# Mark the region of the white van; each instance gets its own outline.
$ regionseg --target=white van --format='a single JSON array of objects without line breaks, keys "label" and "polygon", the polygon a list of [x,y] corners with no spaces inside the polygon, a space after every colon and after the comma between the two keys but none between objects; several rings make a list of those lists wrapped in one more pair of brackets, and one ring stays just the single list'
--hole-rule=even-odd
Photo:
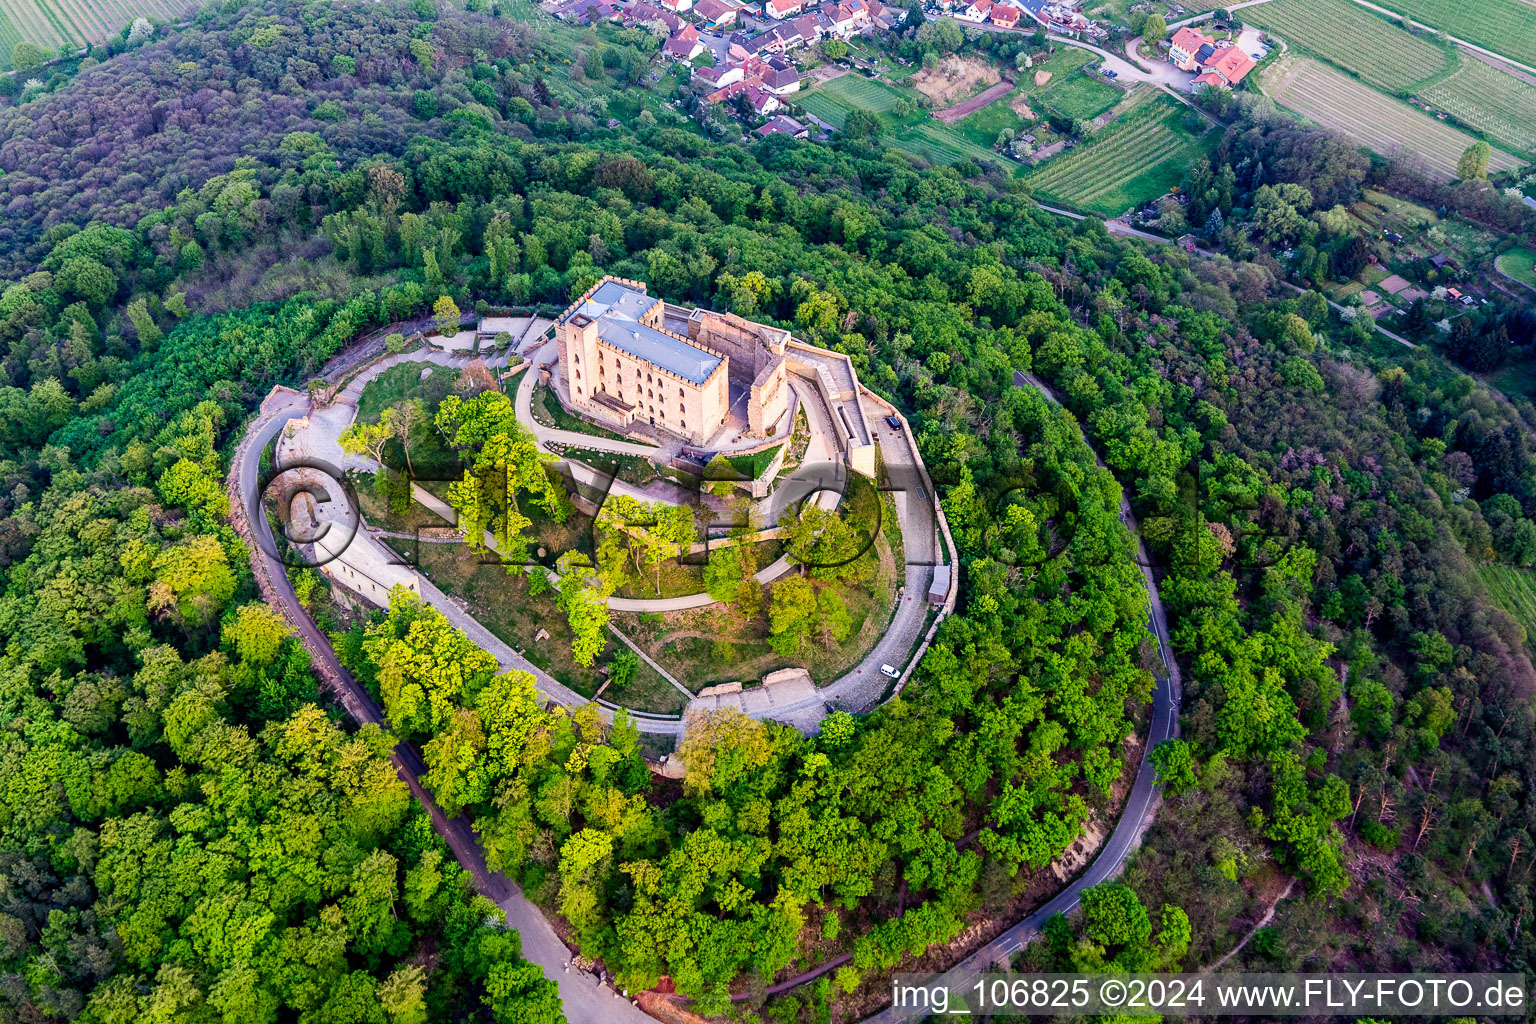
[{"label": "white van", "polygon": [[900,673],[896,668],[888,664],[881,664],[880,669],[881,673],[890,678],[898,678]]}]

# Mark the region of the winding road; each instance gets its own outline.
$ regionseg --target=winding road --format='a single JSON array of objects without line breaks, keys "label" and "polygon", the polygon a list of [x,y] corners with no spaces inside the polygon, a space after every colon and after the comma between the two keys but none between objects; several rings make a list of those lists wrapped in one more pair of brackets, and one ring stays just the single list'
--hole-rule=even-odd
[{"label": "winding road", "polygon": [[[588,973],[568,968],[572,956],[540,910],[507,877],[488,869],[469,820],[445,816],[419,781],[427,767],[413,745],[400,743],[390,753],[396,768],[461,866],[472,875],[477,888],[501,908],[509,927],[519,932],[523,956],[557,983],[566,1016],[573,1024],[655,1024],[652,1018]],[[259,540],[252,548],[253,567],[277,600],[280,611],[301,636],[318,673],[326,680],[355,721],[388,727],[382,711],[360,683],[341,665],[328,641],[298,599],[281,562],[271,552],[276,549],[255,483],[259,476],[262,450],[290,421],[309,414],[310,404],[306,394],[273,392],[240,447],[232,466],[231,489],[236,498],[232,508]]]},{"label": "winding road", "polygon": [[[1069,913],[1079,905],[1084,890],[1117,876],[1153,821],[1161,797],[1150,755],[1156,744],[1179,735],[1179,712],[1183,687],[1177,662],[1172,656],[1165,614],[1144,544],[1137,535],[1138,555],[1149,599],[1149,627],[1157,640],[1164,673],[1156,676],[1151,723],[1137,774],[1115,828],[1086,870],[1049,901],[947,971],[931,976],[920,984],[945,986],[953,995],[970,991],[980,973],[1007,969],[1012,956],[1038,936],[1045,922],[1056,913]],[[1016,371],[1014,381],[1018,387],[1033,387],[1056,406],[1060,404],[1048,387],[1032,375]],[[861,1024],[889,1024],[913,1018],[911,1013],[889,1008],[868,1018]],[[1121,519],[1134,534],[1137,527],[1127,499],[1121,494]],[[1085,430],[1082,439],[1089,444]]]},{"label": "winding road", "polygon": [[[419,782],[426,766],[414,746],[400,743],[391,754],[398,772],[430,815],[435,828],[482,892],[494,900],[522,937],[524,955],[558,983],[567,1018],[575,1024],[645,1024],[652,1019],[592,976],[569,969],[570,954],[544,916],[508,878],[488,871],[469,821],[445,817]],[[1047,917],[1076,908],[1083,890],[1118,873],[1155,815],[1159,793],[1149,755],[1159,741],[1177,735],[1180,686],[1177,666],[1170,654],[1166,621],[1143,546],[1138,548],[1151,605],[1149,626],[1157,638],[1164,671],[1156,677],[1152,719],[1140,766],[1116,827],[1087,870],[1053,899],[941,976],[954,989],[964,988],[970,976],[1005,959],[1035,937]],[[276,551],[257,485],[262,451],[291,421],[311,415],[310,399],[301,393],[275,389],[253,421],[234,459],[230,484],[238,515],[255,538],[251,559],[264,588],[303,639],[319,672],[356,721],[386,725],[382,710],[337,659],[332,648],[299,601]],[[920,636],[928,608],[923,598],[934,569],[923,558],[941,544],[930,516],[923,513],[930,500],[926,492],[898,505],[905,549],[919,561],[907,564],[906,590],[886,633],[856,669],[817,692],[817,712],[833,701],[858,711],[883,700],[888,681],[878,673],[881,662],[903,662]],[[875,438],[888,465],[908,464],[915,456],[900,431],[878,429]],[[639,719],[641,728],[675,733],[680,723]],[[1050,390],[1033,377],[1017,373],[1015,384],[1036,387],[1054,403]],[[1121,515],[1129,528],[1136,529],[1128,504],[1122,496]],[[888,1011],[870,1019],[876,1023],[898,1019]],[[553,681],[534,669],[542,685]],[[795,709],[778,708],[775,718]],[[470,618],[461,611],[451,619]]]}]

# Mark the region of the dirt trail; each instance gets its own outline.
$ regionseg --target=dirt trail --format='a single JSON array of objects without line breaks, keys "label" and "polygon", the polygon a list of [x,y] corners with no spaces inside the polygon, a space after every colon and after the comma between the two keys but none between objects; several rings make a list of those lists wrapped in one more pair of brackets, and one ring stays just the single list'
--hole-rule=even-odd
[{"label": "dirt trail", "polygon": [[1007,80],[1003,80],[970,99],[948,108],[937,112],[933,115],[935,119],[945,123],[953,123],[989,105],[1012,91],[1015,83]]},{"label": "dirt trail", "polygon": [[1240,943],[1210,966],[1202,973],[1210,973],[1220,967],[1247,945],[1257,931],[1269,924],[1273,917],[1279,903],[1290,895],[1294,887],[1296,879],[1292,876],[1284,889],[1261,918],[1245,936]]}]

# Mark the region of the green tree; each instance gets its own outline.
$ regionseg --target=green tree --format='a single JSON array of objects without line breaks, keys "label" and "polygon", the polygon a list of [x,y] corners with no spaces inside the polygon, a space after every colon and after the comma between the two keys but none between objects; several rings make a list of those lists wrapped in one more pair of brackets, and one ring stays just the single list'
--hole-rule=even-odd
[{"label": "green tree", "polygon": [[11,66],[19,72],[29,71],[43,64],[48,58],[48,53],[41,47],[34,43],[27,41],[20,41],[15,44],[11,52]]},{"label": "green tree", "polygon": [[1486,141],[1478,140],[1469,145],[1458,160],[1457,177],[1464,181],[1487,180],[1491,147]]},{"label": "green tree", "polygon": [[446,295],[442,295],[433,303],[433,313],[434,321],[438,331],[444,335],[457,330],[461,319],[461,311],[452,298]]}]

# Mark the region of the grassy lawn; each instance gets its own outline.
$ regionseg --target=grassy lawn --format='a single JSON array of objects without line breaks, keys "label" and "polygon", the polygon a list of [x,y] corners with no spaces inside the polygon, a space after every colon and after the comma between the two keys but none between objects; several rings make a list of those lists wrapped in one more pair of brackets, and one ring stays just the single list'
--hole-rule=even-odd
[{"label": "grassy lawn", "polygon": [[365,423],[377,423],[383,410],[408,399],[420,399],[433,414],[444,397],[450,392],[453,381],[452,370],[416,362],[404,362],[385,371],[365,387],[358,400],[358,421]]},{"label": "grassy lawn", "polygon": [[1006,129],[1012,129],[1018,132],[1028,131],[1031,123],[1012,110],[1009,104],[1021,91],[1017,90],[999,99],[955,123],[952,128],[973,144],[990,148],[996,141],[999,134]]},{"label": "grassy lawn", "polygon": [[[555,605],[548,592],[534,597],[522,572],[509,573],[506,567],[485,560],[466,545],[422,544],[421,570],[439,588],[468,602],[472,615],[502,641],[520,650],[529,661],[584,696],[593,696],[606,678],[601,671],[623,645],[613,637],[590,669],[576,664],[570,654],[572,634],[563,613]],[[620,691],[610,687],[602,696],[613,703],[655,713],[677,713],[685,704],[684,696],[642,661],[634,680]],[[547,640],[533,640],[541,628],[549,633]]]},{"label": "grassy lawn", "polygon": [[556,442],[546,446],[565,457],[580,462],[636,486],[643,486],[661,475],[652,461],[639,456],[602,452]]},{"label": "grassy lawn", "polygon": [[980,144],[962,133],[933,121],[926,110],[916,109],[910,114],[899,116],[893,111],[897,102],[905,98],[916,104],[922,99],[916,91],[865,78],[856,74],[847,74],[798,94],[796,99],[807,111],[837,128],[842,127],[849,112],[856,107],[878,115],[886,130],[886,137],[894,147],[939,165],[948,165],[965,159],[1003,161],[989,148],[996,135]]},{"label": "grassy lawn", "polygon": [[597,437],[615,440],[625,440],[624,436],[596,425],[568,411],[560,402],[553,390],[544,384],[537,384],[530,403],[535,419],[541,424],[548,427],[582,433]]},{"label": "grassy lawn", "polygon": [[1124,92],[1078,70],[1071,73],[1054,77],[1042,95],[1043,105],[1056,110],[1076,120],[1092,120],[1112,107],[1123,98]]},{"label": "grassy lawn", "polygon": [[727,460],[735,471],[752,480],[757,479],[768,467],[776,456],[782,445],[776,445],[754,454],[729,456]]},{"label": "grassy lawn", "polygon": [[[458,456],[444,443],[441,435],[431,423],[442,400],[452,388],[453,371],[407,361],[387,370],[365,387],[358,401],[358,422],[377,423],[384,410],[411,399],[423,401],[427,417],[411,431],[409,459],[398,440],[389,441],[384,450],[384,462],[398,472],[405,473],[408,467],[417,480],[446,481],[460,478],[463,468]],[[421,377],[424,370],[430,371],[426,377]]]},{"label": "grassy lawn", "polygon": [[863,557],[874,563],[874,578],[870,584],[822,583],[817,586],[836,588],[847,606],[854,626],[847,642],[838,645],[829,637],[811,638],[793,656],[780,656],[768,645],[768,594],[757,616],[746,617],[732,605],[717,604],[705,608],[657,615],[614,614],[612,621],[667,670],[695,691],[705,686],[735,681],[752,686],[766,673],[785,667],[805,667],[819,684],[831,681],[858,663],[886,629],[893,611],[898,572],[883,535]]},{"label": "grassy lawn", "polygon": [[1536,360],[1524,360],[1509,363],[1486,377],[1488,383],[1504,394],[1510,396],[1521,396],[1536,401]]},{"label": "grassy lawn", "polygon": [[1527,249],[1517,248],[1499,256],[1497,260],[1497,268],[1507,276],[1536,290],[1536,254]]}]

